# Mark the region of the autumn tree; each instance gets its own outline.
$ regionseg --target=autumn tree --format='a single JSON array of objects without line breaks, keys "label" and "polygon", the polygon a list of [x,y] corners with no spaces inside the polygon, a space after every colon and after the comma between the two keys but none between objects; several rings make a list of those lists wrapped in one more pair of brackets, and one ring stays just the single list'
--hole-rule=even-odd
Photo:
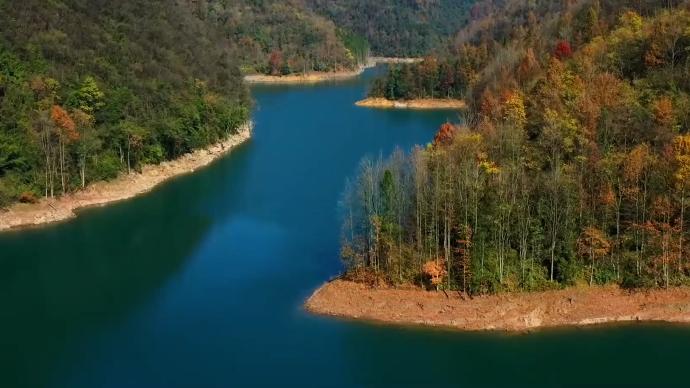
[{"label": "autumn tree", "polygon": [[554,49],[554,56],[560,60],[562,60],[570,58],[573,54],[573,50],[570,43],[568,41],[560,40],[556,45]]},{"label": "autumn tree", "polygon": [[443,263],[444,262],[434,261],[429,261],[424,264],[423,268],[423,272],[428,278],[432,286],[438,290],[439,286],[442,284],[447,272]]},{"label": "autumn tree", "polygon": [[595,269],[595,261],[604,257],[610,253],[611,246],[606,234],[599,229],[592,227],[586,227],[580,235],[577,241],[577,251],[580,256],[589,258],[591,265],[590,278],[589,282],[590,286],[593,284]]},{"label": "autumn tree", "polygon": [[439,146],[446,145],[450,144],[453,140],[456,129],[452,124],[448,123],[444,123],[436,134],[434,138],[434,145]]},{"label": "autumn tree", "polygon": [[279,51],[275,50],[270,53],[268,61],[269,67],[269,75],[280,75],[282,71],[283,61],[283,54]]},{"label": "autumn tree", "polygon": [[79,134],[76,130],[76,126],[73,120],[64,108],[57,105],[55,105],[51,108],[51,112],[50,116],[55,126],[58,140],[60,167],[60,175],[62,191],[63,196],[66,192],[66,167],[65,163],[66,153],[65,149],[67,144],[71,143],[79,139]]}]

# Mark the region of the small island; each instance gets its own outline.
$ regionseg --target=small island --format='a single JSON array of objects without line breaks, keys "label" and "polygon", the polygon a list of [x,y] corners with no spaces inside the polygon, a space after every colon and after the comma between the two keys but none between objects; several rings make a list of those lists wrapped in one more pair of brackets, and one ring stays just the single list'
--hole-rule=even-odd
[{"label": "small island", "polygon": [[412,61],[395,61],[383,77],[374,80],[366,98],[355,103],[356,106],[369,108],[388,109],[443,110],[461,110],[467,107],[464,97],[466,93],[466,81],[455,74],[453,69],[454,65],[440,62],[434,56],[430,56]]}]

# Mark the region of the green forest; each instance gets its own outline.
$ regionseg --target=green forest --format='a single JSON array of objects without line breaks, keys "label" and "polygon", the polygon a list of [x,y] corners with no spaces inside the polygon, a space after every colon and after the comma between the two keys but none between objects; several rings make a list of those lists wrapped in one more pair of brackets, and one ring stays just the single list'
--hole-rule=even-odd
[{"label": "green forest", "polygon": [[226,44],[230,47],[245,73],[262,73],[272,75],[283,75],[316,71],[329,71],[352,70],[365,63],[370,53],[381,56],[420,56],[440,45],[466,23],[470,0],[460,1],[448,0],[425,2],[395,0],[377,1],[343,0],[334,1],[306,0],[187,0],[194,14],[219,28],[223,33]]},{"label": "green forest", "polygon": [[368,54],[368,43],[356,45],[354,40],[345,38],[350,34],[340,29],[330,20],[313,13],[302,4],[294,1],[268,0],[207,0],[203,1],[190,1],[194,14],[218,28],[222,33],[225,41],[245,73],[257,72],[274,75],[281,75],[314,71],[327,71],[352,70],[365,61]]},{"label": "green forest", "polygon": [[475,0],[435,0],[431,1],[403,0],[304,0],[309,8],[335,22],[339,27],[364,38],[369,42],[373,53],[379,56],[402,57],[418,57],[428,54],[431,50],[444,44],[448,37],[452,36],[467,22],[471,7]]},{"label": "green forest", "polygon": [[688,284],[690,273],[687,210],[690,174],[690,7],[686,1],[595,0],[562,2],[515,0],[478,1],[473,10],[473,20],[440,50],[420,64],[392,68],[375,86],[392,98],[445,95],[464,97],[469,105],[460,124],[444,123],[431,144],[407,152],[397,151],[387,159],[364,159],[358,177],[349,184],[342,202],[344,224],[342,254],[350,279],[396,285],[411,284],[472,294],[553,289],[571,285],[616,284],[629,288],[661,287]]},{"label": "green forest", "polygon": [[145,163],[156,163],[173,158],[226,137],[247,120],[251,103],[236,61],[222,45],[218,33],[192,14],[187,6],[172,0],[151,2],[123,1],[115,3],[80,0],[49,1],[27,0],[19,2],[2,0],[0,4],[0,155],[0,207],[16,201],[33,202],[38,198],[57,196],[82,188],[90,182],[112,178],[123,172],[135,170]]}]

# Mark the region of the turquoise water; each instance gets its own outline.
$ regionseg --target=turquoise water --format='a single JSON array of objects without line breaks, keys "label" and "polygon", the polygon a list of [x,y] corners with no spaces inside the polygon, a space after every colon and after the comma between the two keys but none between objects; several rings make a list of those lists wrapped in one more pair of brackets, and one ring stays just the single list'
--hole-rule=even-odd
[{"label": "turquoise water", "polygon": [[453,112],[377,111],[354,107],[353,102],[364,96],[371,71],[360,80],[312,87],[264,87],[254,89],[256,127],[253,139],[210,167],[167,183],[144,197],[102,208],[88,210],[75,220],[41,229],[0,234],[0,387],[211,387],[266,386],[362,387],[377,386],[527,386],[684,386],[690,346],[690,327],[634,325],[593,329],[555,330],[526,335],[460,333],[429,329],[389,327],[310,316],[302,310],[302,302],[314,289],[341,269],[338,257],[339,224],[336,206],[347,176],[353,176],[360,158],[428,142],[441,122],[458,119]]}]

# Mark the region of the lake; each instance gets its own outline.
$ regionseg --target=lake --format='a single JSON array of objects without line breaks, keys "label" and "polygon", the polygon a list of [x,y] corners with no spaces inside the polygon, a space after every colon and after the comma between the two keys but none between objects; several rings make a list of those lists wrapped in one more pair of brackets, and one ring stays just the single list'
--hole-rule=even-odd
[{"label": "lake", "polygon": [[102,208],[86,210],[75,220],[38,229],[0,234],[0,387],[220,387],[253,386],[373,387],[384,386],[511,386],[542,387],[594,385],[649,386],[687,386],[686,353],[690,347],[690,327],[663,325],[627,325],[619,327],[552,330],[529,334],[465,333],[417,328],[392,327],[311,316],[301,306],[313,290],[340,271],[338,201],[347,177],[353,177],[362,156],[388,155],[396,146],[406,149],[429,142],[438,126],[448,120],[460,120],[455,112],[372,111],[352,105],[364,95],[375,69],[356,80],[315,86],[255,87],[254,139],[204,170],[174,180],[141,197]]}]

